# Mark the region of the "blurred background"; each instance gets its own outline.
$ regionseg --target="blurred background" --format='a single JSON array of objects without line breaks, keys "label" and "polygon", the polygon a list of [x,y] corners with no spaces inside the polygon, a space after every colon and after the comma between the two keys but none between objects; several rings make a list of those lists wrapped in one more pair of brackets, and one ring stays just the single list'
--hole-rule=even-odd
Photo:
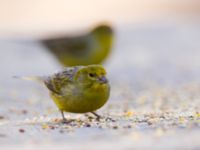
[{"label": "blurred background", "polygon": [[81,29],[87,28],[99,22],[107,21],[119,26],[123,26],[127,28],[134,28],[137,26],[142,26],[146,25],[150,29],[151,24],[162,26],[157,24],[164,24],[167,22],[180,25],[187,25],[194,21],[198,21],[199,15],[199,0],[154,0],[150,1],[142,0],[126,0],[122,2],[121,0],[110,1],[104,0],[100,1],[88,0],[81,1],[81,0],[72,1],[68,0],[60,0],[56,2],[52,0],[35,0],[34,2],[30,1],[22,0],[13,1],[1,0],[0,12],[1,25],[0,27],[1,35],[14,37],[24,36],[26,37],[31,35],[36,36],[58,32],[64,32]]},{"label": "blurred background", "polygon": [[[44,47],[30,42],[38,39],[50,36],[83,32],[103,22],[107,22],[113,25],[116,32],[116,36],[113,51],[109,61],[105,64],[117,68],[114,70],[121,72],[120,75],[130,75],[130,73],[125,73],[127,66],[132,66],[128,71],[139,68],[147,70],[157,66],[161,66],[159,73],[162,76],[171,76],[161,73],[169,69],[175,69],[174,72],[178,68],[186,72],[191,70],[196,71],[200,64],[199,57],[199,38],[200,34],[199,27],[199,21],[200,5],[198,0],[177,0],[173,1],[163,0],[155,0],[151,1],[139,0],[112,1],[112,0],[98,1],[88,0],[82,1],[78,0],[74,1],[44,1],[36,0],[35,2],[22,0],[14,1],[1,0],[0,11],[0,27],[1,49],[4,51],[1,53],[2,69],[7,71],[2,71],[3,76],[11,76],[14,74],[27,74],[25,73],[35,74],[34,70],[44,73],[43,65],[48,64],[47,70],[54,71],[56,62],[49,60],[50,56],[46,57],[42,55],[49,55],[43,51]],[[137,70],[133,75],[138,74]]]},{"label": "blurred background", "polygon": [[[0,80],[0,113],[10,119],[17,120],[27,118],[27,115],[23,116],[13,112],[19,111],[23,109],[27,110],[27,103],[30,102],[34,106],[28,106],[28,110],[33,110],[38,113],[29,113],[28,117],[47,114],[47,107],[53,107],[56,111],[53,102],[49,102],[48,92],[39,85],[30,82],[20,81],[12,78],[12,76],[17,75],[27,76],[32,75],[43,75],[50,74],[62,68],[60,64],[51,54],[46,51],[44,46],[37,42],[39,39],[62,35],[67,35],[83,33],[89,30],[100,23],[105,22],[113,26],[115,33],[114,41],[112,51],[107,60],[103,63],[108,72],[109,79],[112,85],[111,103],[115,101],[124,99],[123,94],[129,92],[128,100],[133,100],[139,95],[156,86],[176,88],[186,84],[199,84],[200,78],[200,1],[196,0],[122,0],[76,0],[72,1],[68,0],[33,0],[35,1],[19,0],[14,1],[8,0],[0,0],[0,47],[1,51],[0,56],[1,63],[0,64],[1,71]],[[177,108],[178,104],[173,103],[168,107]],[[134,102],[133,107],[140,109]]]}]

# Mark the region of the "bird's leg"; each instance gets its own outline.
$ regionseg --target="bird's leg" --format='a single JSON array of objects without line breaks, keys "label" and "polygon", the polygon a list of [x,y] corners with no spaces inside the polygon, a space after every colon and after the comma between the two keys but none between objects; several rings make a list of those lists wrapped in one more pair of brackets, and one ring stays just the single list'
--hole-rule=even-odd
[{"label": "bird's leg", "polygon": [[61,109],[60,111],[62,116],[62,123],[69,123],[69,120],[68,122],[64,115],[64,113]]},{"label": "bird's leg", "polygon": [[99,120],[102,118],[102,117],[95,112],[91,112],[95,117],[96,115],[96,119]]}]

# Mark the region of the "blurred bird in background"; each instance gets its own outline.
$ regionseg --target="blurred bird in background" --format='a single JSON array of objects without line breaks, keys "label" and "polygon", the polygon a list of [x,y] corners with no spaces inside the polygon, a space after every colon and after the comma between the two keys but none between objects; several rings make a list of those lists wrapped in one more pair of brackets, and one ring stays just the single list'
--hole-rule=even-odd
[{"label": "blurred bird in background", "polygon": [[96,64],[100,64],[104,62],[104,61],[108,56],[111,50],[113,44],[113,40],[114,36],[112,27],[110,25],[102,24],[101,24],[92,29],[91,31],[83,35],[76,36],[72,37],[65,37],[53,38],[41,40],[42,43],[47,49],[49,51],[53,54],[62,65],[66,66],[87,65]]}]

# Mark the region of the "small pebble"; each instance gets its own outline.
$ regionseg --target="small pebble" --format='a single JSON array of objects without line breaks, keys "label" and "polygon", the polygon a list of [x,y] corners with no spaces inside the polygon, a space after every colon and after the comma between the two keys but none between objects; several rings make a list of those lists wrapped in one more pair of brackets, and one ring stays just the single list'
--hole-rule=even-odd
[{"label": "small pebble", "polygon": [[6,137],[6,135],[4,134],[0,134],[0,137]]},{"label": "small pebble", "polygon": [[4,116],[0,116],[0,120],[5,119],[5,117]]},{"label": "small pebble", "polygon": [[127,125],[129,126],[126,126],[124,127],[129,129],[132,128],[131,125]]},{"label": "small pebble", "polygon": [[85,127],[91,127],[91,125],[90,124],[86,124]]},{"label": "small pebble", "polygon": [[50,129],[54,130],[56,128],[53,126],[49,126]]},{"label": "small pebble", "polygon": [[59,130],[59,132],[63,134],[64,132],[64,130]]},{"label": "small pebble", "polygon": [[24,133],[26,131],[23,129],[19,129],[20,134],[21,133]]},{"label": "small pebble", "polygon": [[22,114],[27,114],[29,112],[26,110],[22,110]]}]

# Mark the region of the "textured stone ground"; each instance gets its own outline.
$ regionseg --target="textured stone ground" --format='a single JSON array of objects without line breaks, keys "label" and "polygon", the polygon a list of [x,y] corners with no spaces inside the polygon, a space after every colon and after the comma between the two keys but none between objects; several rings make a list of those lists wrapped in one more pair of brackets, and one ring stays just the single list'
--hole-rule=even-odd
[{"label": "textured stone ground", "polygon": [[181,28],[165,26],[161,28],[153,27],[148,29],[145,27],[134,29],[120,30],[117,36],[116,48],[114,50],[113,54],[105,65],[107,69],[112,89],[110,100],[104,107],[97,112],[104,117],[98,121],[90,114],[80,115],[66,113],[66,117],[70,119],[72,123],[66,124],[61,124],[60,115],[55,106],[49,97],[46,89],[36,83],[13,79],[12,76],[17,75],[39,75],[52,73],[60,68],[52,56],[45,51],[41,46],[33,42],[29,42],[9,40],[0,40],[0,48],[5,50],[0,55],[1,63],[0,108],[0,145],[5,149],[36,149],[34,148],[42,149],[46,148],[50,149],[61,148],[88,149],[101,149],[103,148],[124,149],[130,150],[134,148],[141,149],[200,149],[200,79],[199,75],[200,59],[200,45],[198,40],[200,35],[199,28],[191,27],[183,27]]}]

